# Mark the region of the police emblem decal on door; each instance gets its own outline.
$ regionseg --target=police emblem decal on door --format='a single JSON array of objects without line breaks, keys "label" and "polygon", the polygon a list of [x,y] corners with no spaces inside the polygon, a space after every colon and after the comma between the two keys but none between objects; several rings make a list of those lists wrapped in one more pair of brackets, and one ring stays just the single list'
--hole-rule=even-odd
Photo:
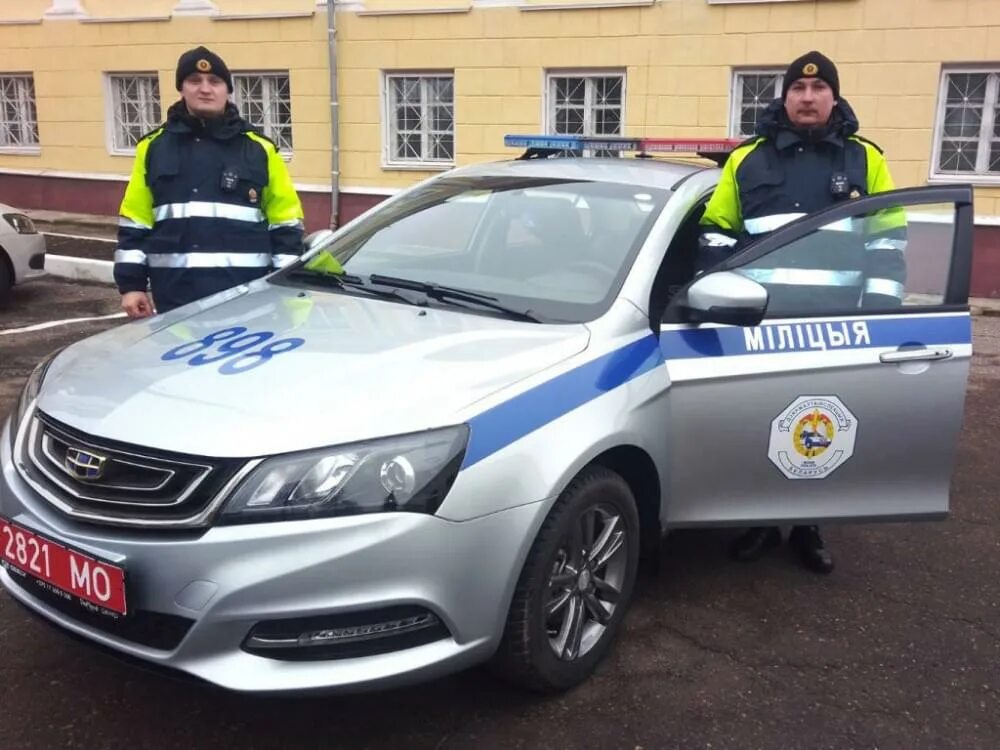
[{"label": "police emblem decal on door", "polygon": [[857,428],[857,419],[837,396],[799,396],[771,422],[768,457],[788,479],[824,479],[853,455]]}]

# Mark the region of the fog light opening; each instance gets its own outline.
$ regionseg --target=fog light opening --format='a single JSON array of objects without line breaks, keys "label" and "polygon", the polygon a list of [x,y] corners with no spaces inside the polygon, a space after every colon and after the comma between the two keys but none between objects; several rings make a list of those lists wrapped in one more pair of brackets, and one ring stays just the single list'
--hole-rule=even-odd
[{"label": "fog light opening", "polygon": [[404,634],[435,626],[438,621],[437,617],[429,612],[422,615],[366,625],[326,629],[304,633],[298,637],[298,645],[303,646],[308,646],[358,642]]},{"label": "fog light opening", "polygon": [[279,659],[318,659],[359,657],[409,648],[431,642],[447,636],[449,631],[435,614],[421,608],[407,607],[403,608],[391,608],[346,616],[315,617],[296,620],[262,622],[252,629],[244,644],[245,651]]}]

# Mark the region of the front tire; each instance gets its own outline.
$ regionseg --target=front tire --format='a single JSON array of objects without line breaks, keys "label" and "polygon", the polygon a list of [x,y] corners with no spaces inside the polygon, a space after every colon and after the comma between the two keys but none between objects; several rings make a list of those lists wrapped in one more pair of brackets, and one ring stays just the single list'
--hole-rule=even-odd
[{"label": "front tire", "polygon": [[13,277],[7,264],[7,258],[5,257],[2,249],[0,249],[0,308],[6,307],[9,303],[12,295]]},{"label": "front tire", "polygon": [[629,603],[635,583],[639,553],[639,522],[635,500],[629,487],[621,476],[606,468],[597,466],[584,470],[567,488],[552,507],[530,550],[515,591],[499,649],[492,663],[495,671],[515,685],[539,692],[555,692],[572,688],[587,679],[609,650]]}]

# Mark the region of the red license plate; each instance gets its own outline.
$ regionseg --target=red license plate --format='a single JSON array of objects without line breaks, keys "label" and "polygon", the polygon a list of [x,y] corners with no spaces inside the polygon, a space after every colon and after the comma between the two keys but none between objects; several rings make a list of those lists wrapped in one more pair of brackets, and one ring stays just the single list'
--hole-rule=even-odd
[{"label": "red license plate", "polygon": [[69,599],[75,599],[89,610],[106,614],[126,615],[125,572],[123,568],[81,553],[0,518],[0,562],[38,581],[51,592]]}]

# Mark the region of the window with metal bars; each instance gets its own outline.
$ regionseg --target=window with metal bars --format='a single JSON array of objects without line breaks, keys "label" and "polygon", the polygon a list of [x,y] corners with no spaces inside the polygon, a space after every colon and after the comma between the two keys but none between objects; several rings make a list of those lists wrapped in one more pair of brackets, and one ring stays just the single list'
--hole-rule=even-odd
[{"label": "window with metal bars", "polygon": [[0,75],[0,150],[12,150],[37,149],[39,145],[38,126],[33,75]]},{"label": "window with metal bars", "polygon": [[[621,136],[623,132],[625,75],[621,73],[575,73],[562,72],[548,74],[547,82],[546,132],[567,135],[606,136]],[[619,156],[617,152],[602,152],[592,154],[598,156]]]},{"label": "window with metal bars", "polygon": [[290,85],[290,79],[287,71],[277,73],[241,73],[233,75],[234,91],[234,101],[242,117],[258,128],[277,145],[281,153],[290,155],[293,149]]},{"label": "window with metal bars", "polygon": [[772,70],[734,71],[731,100],[730,135],[735,138],[748,138],[755,134],[756,127],[762,113],[773,100],[781,96],[781,84],[784,71]]},{"label": "window with metal bars", "polygon": [[385,74],[385,120],[387,124],[386,164],[390,166],[416,164],[449,165],[454,163],[455,154],[454,133],[454,76],[450,74]]},{"label": "window with metal bars", "polygon": [[112,107],[111,140],[112,151],[118,153],[126,153],[134,151],[139,140],[158,126],[161,122],[159,82],[156,74],[109,74],[107,78],[110,90]]},{"label": "window with metal bars", "polygon": [[933,175],[939,177],[973,177],[1000,178],[1000,68],[986,69],[947,70],[943,73],[936,127]]}]

